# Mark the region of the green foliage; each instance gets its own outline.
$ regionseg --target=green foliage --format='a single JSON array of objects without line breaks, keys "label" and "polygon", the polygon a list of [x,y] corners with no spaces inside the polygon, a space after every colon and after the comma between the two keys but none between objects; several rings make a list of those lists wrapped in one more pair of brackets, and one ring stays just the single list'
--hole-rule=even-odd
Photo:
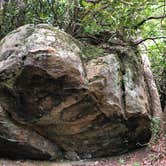
[{"label": "green foliage", "polygon": [[157,41],[153,41],[145,44],[148,46],[148,54],[151,62],[151,66],[153,71],[154,77],[156,81],[159,92],[159,93],[161,96],[162,107],[164,108],[164,105],[166,105],[166,99],[165,101],[166,93],[166,49],[165,44],[166,46],[166,40],[155,40]]},{"label": "green foliage", "polygon": [[18,16],[19,12],[19,11],[18,7],[14,1],[11,1],[11,2],[7,4],[4,7],[4,11],[2,12],[1,10],[1,17],[0,24],[1,22],[0,30],[1,34],[0,32],[0,37],[2,37],[12,30],[16,28],[17,24],[16,17]]},{"label": "green foliage", "polygon": [[47,23],[51,24],[55,26],[59,26],[60,28],[64,28],[69,24],[70,20],[71,11],[74,5],[70,4],[68,0],[37,0],[39,1],[33,0],[17,0],[15,1],[8,1],[4,6],[3,13],[1,10],[1,25],[0,29],[1,33],[1,38],[9,32],[19,26],[30,23],[36,24],[41,23]]},{"label": "green foliage", "polygon": [[68,8],[67,10],[68,4],[66,0],[61,0],[57,1],[53,0],[52,1],[48,0],[49,1],[45,0],[41,1],[41,0],[38,1],[34,0],[27,0],[26,4],[25,4],[27,7],[26,16],[26,20],[27,22],[36,24],[39,23],[49,23],[54,25],[55,26],[63,27],[68,21],[68,15],[67,17],[66,12],[68,9],[69,11],[71,6],[69,6],[69,10]]},{"label": "green foliage", "polygon": [[85,47],[85,49],[83,49],[83,53],[84,55],[83,59],[87,60],[94,59],[96,58],[104,55],[104,50],[100,48],[90,45],[90,46]]},{"label": "green foliage", "polygon": [[[163,9],[163,1],[145,0],[135,0],[131,1],[125,0],[121,1],[111,0],[101,0],[94,3],[84,0],[30,0],[19,0],[15,1],[10,1],[5,5],[4,20],[2,26],[6,27],[6,25],[10,24],[14,27],[10,27],[8,30],[14,29],[16,25],[12,20],[19,16],[20,11],[24,8],[24,12],[19,18],[19,19],[24,15],[24,19],[22,24],[27,23],[49,23],[59,27],[65,30],[69,30],[67,29],[72,27],[76,34],[81,32],[85,34],[98,34],[104,31],[119,31],[129,36],[138,35],[138,32],[135,27],[138,24],[144,19],[151,16],[162,15]],[[160,26],[158,23],[156,28],[153,22],[147,26],[141,27],[141,35],[144,36],[155,33],[162,33],[157,30]],[[162,25],[164,29],[164,19]],[[18,5],[21,3],[23,5]]]},{"label": "green foliage", "polygon": [[154,137],[153,138],[153,142],[156,142],[158,139],[160,135],[161,127],[161,119],[158,117],[154,117],[153,119],[152,117],[151,124],[151,130]]},{"label": "green foliage", "polygon": [[131,166],[140,166],[140,163],[136,162]]}]

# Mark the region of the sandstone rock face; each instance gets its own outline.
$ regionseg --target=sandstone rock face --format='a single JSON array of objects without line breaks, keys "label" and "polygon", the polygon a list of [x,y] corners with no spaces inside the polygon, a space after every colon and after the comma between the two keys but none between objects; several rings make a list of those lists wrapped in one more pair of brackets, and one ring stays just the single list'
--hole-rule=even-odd
[{"label": "sandstone rock face", "polygon": [[0,103],[1,107],[0,118],[0,155],[14,156],[20,158],[47,159],[51,158],[56,159],[66,158],[76,160],[82,158],[90,158],[108,156],[125,152],[148,142],[151,136],[150,125],[150,119],[152,114],[151,101],[146,82],[145,84],[141,61],[132,48],[128,48],[128,54],[124,53],[114,54],[107,54],[103,56],[85,63],[81,58],[83,53],[76,43],[75,39],[61,31],[45,24],[38,25],[27,25],[19,28],[8,35],[0,42]]}]

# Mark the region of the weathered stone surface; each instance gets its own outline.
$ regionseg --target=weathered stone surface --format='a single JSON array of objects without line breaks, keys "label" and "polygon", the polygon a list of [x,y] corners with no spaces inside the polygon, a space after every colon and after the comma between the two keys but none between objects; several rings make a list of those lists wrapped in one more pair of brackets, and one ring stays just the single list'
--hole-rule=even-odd
[{"label": "weathered stone surface", "polygon": [[44,160],[49,159],[55,159],[60,158],[61,155],[57,148],[55,144],[52,143],[38,134],[34,131],[32,131],[27,127],[21,125],[16,122],[11,120],[10,117],[7,112],[6,113],[0,105],[0,157],[9,157],[13,159],[28,159],[26,158],[33,159],[40,159]]},{"label": "weathered stone surface", "polygon": [[142,55],[142,60],[144,68],[144,75],[147,86],[149,90],[149,93],[151,101],[151,106],[152,112],[151,110],[152,114],[156,117],[160,117],[161,119],[162,113],[162,109],[161,107],[159,95],[157,89],[155,82],[153,78],[153,76],[152,72],[150,68],[150,63],[147,55]]},{"label": "weathered stone surface", "polygon": [[[57,158],[66,158],[70,159],[89,158],[105,156],[122,153],[142,145],[148,142],[151,136],[150,125],[150,119],[152,112],[149,91],[145,89],[147,86],[144,80],[141,61],[135,54],[133,50],[129,47],[128,54],[118,53],[120,54],[109,54],[90,61],[86,63],[81,60],[82,53],[76,42],[72,37],[57,29],[46,25],[42,24],[40,25],[28,25],[21,27],[7,36],[0,42],[0,103],[2,107],[10,116],[3,118],[3,121],[7,120],[8,123],[13,125],[13,121],[16,122],[15,127],[24,126],[28,128],[26,132],[30,132],[23,137],[28,147],[26,152],[26,146],[24,146],[24,150],[20,149],[19,154],[23,151],[27,154],[32,153],[28,149],[32,147],[38,147],[37,159],[42,146],[37,146],[40,139],[44,139],[42,142],[53,141],[47,145],[53,149],[42,147],[49,156]],[[26,139],[31,132],[36,134],[36,132],[40,134],[35,137],[33,145]],[[16,130],[9,131],[12,135],[9,139],[16,139],[12,133]],[[8,134],[5,140],[8,141]],[[0,131],[0,136],[4,133]],[[19,137],[16,140],[21,141]],[[6,147],[10,147],[7,143]]]}]

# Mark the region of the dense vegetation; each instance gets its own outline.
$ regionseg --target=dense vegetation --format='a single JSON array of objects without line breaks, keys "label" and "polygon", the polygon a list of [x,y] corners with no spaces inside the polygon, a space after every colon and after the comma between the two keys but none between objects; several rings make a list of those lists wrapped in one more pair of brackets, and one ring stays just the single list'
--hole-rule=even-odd
[{"label": "dense vegetation", "polygon": [[47,23],[58,27],[80,40],[88,42],[99,47],[105,43],[113,45],[123,45],[127,43],[135,47],[140,46],[143,51],[148,54],[151,60],[154,73],[162,99],[162,105],[164,108],[166,97],[166,51],[165,47],[166,41],[165,31],[166,27],[166,4],[165,0],[94,0],[5,0],[1,0],[0,21],[0,38],[4,37],[9,32],[19,26],[29,23]]}]

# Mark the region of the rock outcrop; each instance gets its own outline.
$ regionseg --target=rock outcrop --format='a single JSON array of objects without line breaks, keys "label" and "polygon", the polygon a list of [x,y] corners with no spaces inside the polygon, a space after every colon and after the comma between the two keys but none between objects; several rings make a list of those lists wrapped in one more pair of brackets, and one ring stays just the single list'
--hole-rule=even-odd
[{"label": "rock outcrop", "polygon": [[83,54],[75,39],[60,30],[44,24],[38,25],[28,25],[21,27],[7,35],[0,43],[0,109],[0,155],[9,157],[14,155],[17,158],[48,159],[59,159],[66,158],[74,160],[85,158],[90,158],[106,156],[123,153],[140,146],[148,142],[151,136],[150,123],[152,112],[152,105],[147,83],[145,81],[141,59],[132,48],[127,48],[127,53],[107,54],[87,62],[82,61]]}]

